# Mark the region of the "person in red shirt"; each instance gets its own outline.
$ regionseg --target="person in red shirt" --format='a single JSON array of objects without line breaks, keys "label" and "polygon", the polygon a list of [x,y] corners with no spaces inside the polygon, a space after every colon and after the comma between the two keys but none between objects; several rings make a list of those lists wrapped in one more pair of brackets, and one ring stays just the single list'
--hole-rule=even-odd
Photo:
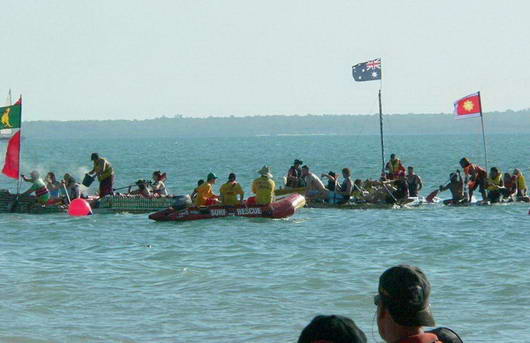
[{"label": "person in red shirt", "polygon": [[487,173],[485,169],[478,165],[471,163],[468,158],[463,157],[459,162],[464,171],[465,175],[465,183],[468,187],[468,201],[471,202],[472,196],[474,192],[478,187],[484,201],[487,201],[486,189],[486,185]]},{"label": "person in red shirt", "polygon": [[374,299],[374,303],[377,307],[377,323],[380,335],[386,343],[437,343],[462,342],[458,335],[448,328],[439,328],[429,332],[423,330],[424,326],[434,326],[435,322],[431,310],[429,300],[431,286],[425,275],[420,268],[408,265],[400,265],[387,269],[379,278],[378,292]]}]

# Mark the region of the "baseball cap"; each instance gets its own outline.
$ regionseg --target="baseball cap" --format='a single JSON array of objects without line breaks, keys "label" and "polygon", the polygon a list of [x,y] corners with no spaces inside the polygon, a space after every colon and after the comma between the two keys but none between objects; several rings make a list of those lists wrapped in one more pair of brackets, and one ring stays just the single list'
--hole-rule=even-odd
[{"label": "baseball cap", "polygon": [[299,337],[298,342],[299,343],[364,343],[367,341],[364,333],[356,325],[351,319],[343,316],[335,315],[318,315],[303,329]]},{"label": "baseball cap", "polygon": [[217,179],[218,177],[213,173],[209,173],[207,176],[207,180]]},{"label": "baseball cap", "polygon": [[418,267],[407,265],[399,265],[388,269],[380,276],[378,293],[385,306],[389,311],[395,322],[404,326],[434,326],[435,322],[430,309],[429,298],[431,286],[424,273]]}]

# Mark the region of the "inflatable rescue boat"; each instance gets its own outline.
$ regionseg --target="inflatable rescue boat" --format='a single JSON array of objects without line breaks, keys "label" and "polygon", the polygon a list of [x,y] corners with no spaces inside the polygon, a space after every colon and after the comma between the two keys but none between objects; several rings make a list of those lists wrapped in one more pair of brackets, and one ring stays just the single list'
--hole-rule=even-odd
[{"label": "inflatable rescue boat", "polygon": [[299,194],[293,194],[267,205],[252,205],[246,206],[242,205],[234,206],[225,206],[217,205],[206,207],[190,207],[183,209],[176,209],[171,207],[167,209],[149,215],[149,218],[156,221],[183,221],[207,219],[235,216],[248,217],[281,218],[285,218],[293,215],[297,210],[305,205],[305,198]]}]

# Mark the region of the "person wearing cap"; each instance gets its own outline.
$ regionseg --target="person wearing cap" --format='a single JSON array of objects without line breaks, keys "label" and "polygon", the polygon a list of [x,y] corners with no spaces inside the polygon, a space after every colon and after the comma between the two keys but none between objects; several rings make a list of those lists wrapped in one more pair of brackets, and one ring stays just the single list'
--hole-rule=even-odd
[{"label": "person wearing cap", "polygon": [[20,195],[28,195],[35,192],[36,199],[38,203],[42,205],[46,205],[50,199],[50,195],[45,183],[40,176],[39,172],[35,171],[31,171],[30,178],[28,178],[23,175],[20,176],[24,181],[32,183],[31,187]]},{"label": "person wearing cap", "polygon": [[464,182],[462,178],[461,174],[459,170],[455,172],[451,173],[449,178],[450,182],[444,186],[442,185],[439,187],[439,191],[442,192],[449,189],[452,195],[452,199],[447,199],[442,202],[446,205],[454,205],[462,203],[467,200],[464,191]]},{"label": "person wearing cap", "polygon": [[310,171],[309,166],[305,165],[302,168],[302,176],[306,185],[305,190],[305,197],[309,200],[318,200],[327,198],[328,191],[325,186],[321,179],[315,174]]},{"label": "person wearing cap", "polygon": [[255,200],[254,200],[257,205],[265,205],[269,204],[274,201],[275,182],[272,179],[271,168],[267,166],[263,166],[258,172],[261,176],[253,181],[252,186],[252,190],[255,195]]},{"label": "person wearing cap", "polygon": [[[378,292],[374,299],[374,303],[377,307],[377,323],[380,335],[387,343],[433,343],[442,342],[435,332],[441,331],[455,333],[451,330],[443,328],[445,330],[438,329],[428,333],[423,330],[424,326],[433,327],[435,323],[431,310],[429,300],[431,286],[426,276],[419,267],[407,265],[399,265],[387,269],[379,278]],[[448,342],[458,342],[458,340],[451,340]]]},{"label": "person wearing cap", "polygon": [[91,153],[91,159],[94,165],[92,170],[87,173],[90,174],[95,174],[97,177],[100,184],[99,187],[99,196],[103,197],[109,194],[113,194],[114,190],[113,191],[114,177],[115,177],[112,165],[107,159],[102,157],[97,153]]},{"label": "person wearing cap", "polygon": [[[228,181],[220,187],[220,200],[223,205],[228,206],[233,206],[241,204],[241,206],[244,202],[244,192],[240,184],[236,180],[236,173],[230,173],[228,177]],[[237,198],[239,194],[239,201]]]},{"label": "person wearing cap", "polygon": [[363,343],[367,342],[366,336],[362,330],[357,327],[353,320],[347,317],[336,315],[318,315],[303,329],[298,339],[297,343]]},{"label": "person wearing cap", "polygon": [[286,187],[290,187],[294,188],[303,187],[305,186],[302,174],[301,164],[302,166],[303,162],[303,161],[296,159],[295,159],[293,164],[288,171],[287,176],[287,178]]},{"label": "person wearing cap", "polygon": [[207,176],[207,181],[205,182],[197,188],[197,196],[196,200],[197,206],[209,206],[214,205],[218,203],[218,195],[213,193],[213,185],[216,183],[217,177],[214,173],[209,173]]}]

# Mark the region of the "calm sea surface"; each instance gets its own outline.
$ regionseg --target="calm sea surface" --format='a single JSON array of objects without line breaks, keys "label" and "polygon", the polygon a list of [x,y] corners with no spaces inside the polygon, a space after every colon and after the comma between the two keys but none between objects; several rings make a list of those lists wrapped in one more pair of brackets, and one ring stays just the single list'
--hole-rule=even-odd
[{"label": "calm sea surface", "polygon": [[[374,318],[375,307],[372,302],[379,276],[386,268],[399,263],[415,264],[424,269],[433,286],[431,301],[437,324],[455,329],[468,342],[520,342],[530,337],[530,220],[527,204],[451,208],[435,205],[400,210],[342,210],[302,209],[293,217],[283,220],[233,218],[183,223],[154,223],[144,215],[120,214],[73,218],[62,215],[0,214],[0,342],[294,342],[305,325],[317,314],[342,314],[353,318],[372,342],[380,342]],[[43,173],[50,170],[60,175],[70,171],[79,178],[90,168],[89,153],[98,152],[110,160],[117,171],[117,186],[125,186],[159,169],[168,173],[168,186],[175,194],[190,193],[198,179],[213,171],[223,180],[233,170],[247,190],[258,169],[265,164],[271,165],[277,181],[284,175],[294,158],[301,158],[318,173],[350,167],[359,178],[376,177],[380,166],[378,136],[298,136],[207,139],[99,140],[24,140],[24,173],[36,168]],[[386,140],[388,151],[397,153],[407,165],[413,165],[425,181],[425,195],[445,181],[463,155],[484,164],[480,136],[389,136]],[[529,154],[530,135],[508,136],[488,136],[490,166],[499,166],[504,172],[520,166],[530,181]],[[14,189],[14,183],[2,176],[0,187]],[[2,141],[0,154],[6,149]]]}]

